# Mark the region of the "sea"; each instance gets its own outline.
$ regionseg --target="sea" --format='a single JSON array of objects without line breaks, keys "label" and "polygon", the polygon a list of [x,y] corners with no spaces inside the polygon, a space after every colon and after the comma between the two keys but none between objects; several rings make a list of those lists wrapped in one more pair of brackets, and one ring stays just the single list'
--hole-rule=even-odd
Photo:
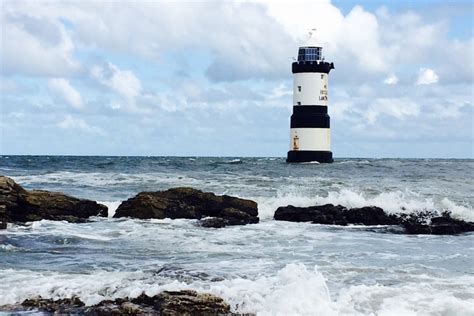
[{"label": "sea", "polygon": [[[425,210],[450,211],[454,217],[474,222],[474,160],[442,159],[336,159],[333,164],[287,164],[283,158],[198,157],[0,156],[0,174],[8,176],[27,189],[46,189],[98,201],[109,207],[109,218],[91,218],[89,222],[79,224],[44,220],[23,224],[9,224],[7,229],[0,232],[0,305],[17,303],[34,296],[56,299],[77,296],[90,306],[102,300],[137,296],[144,292],[151,296],[165,290],[191,289],[220,296],[230,304],[233,312],[271,315],[474,315],[474,233],[444,236],[395,234],[386,227],[340,226],[274,221],[273,214],[280,205],[308,206],[329,203],[351,207],[378,206],[391,213],[411,213]],[[142,191],[154,191],[183,186],[255,200],[258,204],[260,223],[216,229],[199,227],[196,220],[143,220],[112,217],[119,203]]]}]

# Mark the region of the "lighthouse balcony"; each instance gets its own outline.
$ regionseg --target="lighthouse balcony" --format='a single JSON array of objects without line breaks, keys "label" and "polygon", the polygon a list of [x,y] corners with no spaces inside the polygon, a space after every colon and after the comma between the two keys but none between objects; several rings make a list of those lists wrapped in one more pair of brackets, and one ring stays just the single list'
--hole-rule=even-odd
[{"label": "lighthouse balcony", "polygon": [[328,74],[333,68],[334,70],[334,63],[331,63],[323,61],[298,61],[292,63],[292,73],[300,73],[311,72],[324,73]]}]

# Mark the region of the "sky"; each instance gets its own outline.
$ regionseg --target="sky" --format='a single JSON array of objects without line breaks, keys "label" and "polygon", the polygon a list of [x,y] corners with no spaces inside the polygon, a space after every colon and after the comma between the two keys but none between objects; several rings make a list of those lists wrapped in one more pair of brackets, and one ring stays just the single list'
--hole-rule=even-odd
[{"label": "sky", "polygon": [[195,156],[262,156],[285,157],[289,146],[289,120],[292,110],[292,80],[291,65],[300,45],[304,45],[310,29],[316,28],[326,61],[334,62],[335,68],[329,75],[329,114],[331,118],[332,149],[334,157],[415,158],[474,158],[473,93],[474,69],[474,5],[469,1],[266,1],[51,1],[1,0],[0,80],[1,104],[0,154]]}]

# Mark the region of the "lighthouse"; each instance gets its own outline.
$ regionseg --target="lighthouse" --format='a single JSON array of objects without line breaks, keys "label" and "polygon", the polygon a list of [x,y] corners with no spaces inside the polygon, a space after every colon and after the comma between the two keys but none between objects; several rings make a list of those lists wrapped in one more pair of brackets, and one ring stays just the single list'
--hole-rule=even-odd
[{"label": "lighthouse", "polygon": [[293,83],[293,112],[290,123],[290,147],[287,156],[287,162],[310,162],[331,163],[333,160],[331,149],[330,126],[330,119],[328,113],[328,76],[331,69],[334,69],[334,64],[325,61],[322,52],[322,46],[315,40],[314,29],[309,34],[309,40],[304,46],[299,47],[297,61],[292,63]]}]

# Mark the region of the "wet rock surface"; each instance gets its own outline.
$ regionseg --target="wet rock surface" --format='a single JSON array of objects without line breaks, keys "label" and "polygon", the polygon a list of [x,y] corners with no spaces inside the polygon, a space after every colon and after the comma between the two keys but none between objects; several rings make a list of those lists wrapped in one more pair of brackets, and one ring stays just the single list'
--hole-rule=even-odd
[{"label": "wet rock surface", "polygon": [[3,222],[23,222],[40,220],[44,219],[53,220],[64,220],[72,222],[81,222],[91,216],[107,216],[107,207],[90,200],[75,198],[62,193],[39,190],[26,190],[16,183],[10,178],[4,176],[0,176],[0,227],[4,226]]},{"label": "wet rock surface", "polygon": [[325,205],[306,207],[299,207],[291,206],[279,207],[276,211],[274,217],[275,220],[279,220],[299,222],[311,222],[319,224],[340,225],[345,226],[349,224],[372,225],[395,225],[399,223],[396,216],[386,214],[381,208],[375,207],[368,207],[348,209],[340,205],[325,204]]},{"label": "wet rock surface", "polygon": [[[178,218],[199,219],[206,217],[220,218],[219,225],[209,226],[202,225],[208,227],[223,227],[229,225],[241,225],[259,222],[257,207],[257,203],[253,201],[225,195],[221,196],[191,188],[173,188],[165,191],[149,192],[142,192],[126,201],[122,202],[116,211],[114,217],[130,217],[144,219],[155,218],[159,219],[168,218],[174,219]],[[217,219],[213,221],[217,224]],[[205,221],[205,223],[210,223],[210,221]]]},{"label": "wet rock surface", "polygon": [[445,235],[458,234],[466,232],[474,232],[474,223],[452,218],[449,213],[443,213],[442,216],[436,215],[429,213],[422,213],[417,216],[413,214],[401,217],[401,224],[404,228],[407,234],[424,234]]},{"label": "wet rock surface", "polygon": [[345,226],[350,224],[371,226],[378,225],[400,225],[404,230],[394,230],[394,232],[400,232],[408,234],[435,234],[439,235],[448,234],[456,234],[474,231],[474,223],[452,218],[450,214],[445,212],[440,216],[438,212],[420,212],[407,215],[403,214],[396,215],[386,213],[383,209],[373,206],[358,208],[349,208],[339,205],[326,204],[325,205],[306,207],[284,206],[277,209],[274,215],[275,220],[298,222],[311,222],[316,224],[337,225]]},{"label": "wet rock surface", "polygon": [[28,299],[19,304],[15,305],[1,306],[0,311],[14,312],[29,311],[34,311],[59,314],[112,315],[139,315],[148,314],[168,316],[181,315],[233,315],[230,311],[230,306],[222,298],[209,294],[204,294],[189,290],[181,291],[166,291],[154,296],[150,296],[143,294],[135,298],[121,298],[113,300],[105,300],[93,306],[86,306],[78,297],[56,300],[39,298]]},{"label": "wet rock surface", "polygon": [[0,205],[0,229],[5,229],[7,228],[7,224],[6,209],[5,205]]}]

